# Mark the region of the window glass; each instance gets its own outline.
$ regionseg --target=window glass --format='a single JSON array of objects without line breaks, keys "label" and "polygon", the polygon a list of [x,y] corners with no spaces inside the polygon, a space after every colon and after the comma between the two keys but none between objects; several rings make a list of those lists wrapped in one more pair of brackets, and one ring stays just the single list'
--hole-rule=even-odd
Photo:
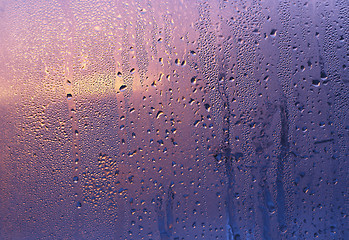
[{"label": "window glass", "polygon": [[1,0],[0,8],[0,239],[235,239],[348,239],[348,157],[349,123],[348,20],[349,4],[347,0],[284,0],[280,1],[236,0],[170,0],[166,1],[154,0],[115,1],[107,0],[34,0]]}]

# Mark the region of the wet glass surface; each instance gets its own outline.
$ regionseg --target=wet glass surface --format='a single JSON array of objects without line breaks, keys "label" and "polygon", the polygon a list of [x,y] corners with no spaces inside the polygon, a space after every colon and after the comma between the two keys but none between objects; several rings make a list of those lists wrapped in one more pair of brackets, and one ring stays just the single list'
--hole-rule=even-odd
[{"label": "wet glass surface", "polygon": [[349,3],[345,0],[284,0],[280,1],[236,0],[195,1],[191,0],[80,1],[52,0],[19,1],[1,0],[0,8],[0,239],[235,239],[348,239],[348,158],[349,122],[348,21]]}]

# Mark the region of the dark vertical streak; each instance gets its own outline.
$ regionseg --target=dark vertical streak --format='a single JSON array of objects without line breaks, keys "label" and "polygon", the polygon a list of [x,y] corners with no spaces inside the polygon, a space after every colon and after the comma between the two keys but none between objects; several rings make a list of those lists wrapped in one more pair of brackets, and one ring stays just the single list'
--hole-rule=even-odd
[{"label": "dark vertical streak", "polygon": [[172,235],[173,227],[173,202],[175,195],[173,191],[171,186],[170,185],[168,192],[168,196],[166,206],[166,210],[167,222],[166,220],[168,232],[170,236]]},{"label": "dark vertical streak", "polygon": [[238,239],[240,238],[239,229],[234,218],[235,211],[235,207],[233,199],[235,180],[234,170],[232,162],[232,156],[231,149],[226,147],[225,152],[226,160],[225,164],[226,170],[226,174],[228,179],[227,194],[227,214],[228,218],[229,234],[229,240],[232,239]]},{"label": "dark vertical streak", "polygon": [[264,182],[261,187],[263,192],[260,201],[259,209],[261,213],[262,217],[263,225],[263,240],[271,240],[270,231],[270,221],[268,213],[269,213],[267,208],[268,202],[268,193],[270,196],[269,189],[265,186],[266,184],[266,182]]},{"label": "dark vertical streak", "polygon": [[282,92],[280,99],[280,122],[281,126],[280,133],[280,147],[276,162],[276,185],[277,219],[280,233],[286,235],[282,238],[290,238],[291,230],[287,234],[287,230],[295,229],[295,225],[290,222],[287,223],[287,215],[294,215],[293,206],[290,204],[294,197],[294,192],[290,192],[292,189],[290,185],[290,181],[286,181],[285,173],[291,174],[290,169],[286,168],[286,166],[293,167],[289,161],[288,156],[290,149],[289,139],[294,140],[293,132],[289,132],[289,128],[294,129],[295,125],[295,119],[296,115],[294,90],[292,75],[293,77],[293,61],[291,47],[293,43],[293,39],[291,38],[292,28],[292,19],[291,1],[287,0],[283,0],[278,3],[277,11],[281,25],[281,28],[278,37],[279,58],[277,66],[277,74]]},{"label": "dark vertical streak", "polygon": [[260,205],[259,208],[262,214],[263,226],[263,240],[271,240],[270,233],[270,221],[268,216],[268,212],[266,208],[265,207]]},{"label": "dark vertical streak", "polygon": [[227,182],[226,206],[227,228],[227,237],[229,240],[234,239],[240,239],[239,229],[234,218],[235,212],[234,199],[233,195],[235,190],[235,178],[233,161],[233,154],[231,153],[230,142],[230,118],[231,114],[229,100],[225,83],[226,79],[222,75],[223,81],[221,85],[219,82],[217,56],[217,42],[215,32],[211,29],[212,25],[210,14],[210,6],[206,3],[199,2],[198,7],[200,17],[197,26],[200,35],[198,43],[199,49],[199,56],[203,75],[207,90],[208,90],[209,100],[212,105],[212,111],[214,120],[217,127],[217,138],[221,140],[221,145],[214,157],[219,161],[223,160],[225,164],[225,173],[228,183]]},{"label": "dark vertical streak", "polygon": [[288,131],[289,133],[289,120],[287,104],[285,99],[283,99],[280,106],[280,118],[281,122],[280,141],[281,148],[280,153],[277,159],[277,173],[276,182],[277,192],[277,196],[278,218],[279,228],[281,232],[285,232],[287,228],[286,222],[285,203],[285,194],[283,178],[284,178],[285,162],[287,161],[287,157],[289,150]]},{"label": "dark vertical streak", "polygon": [[235,189],[235,178],[233,162],[233,157],[235,158],[231,151],[231,140],[230,142],[231,134],[230,132],[231,122],[230,118],[231,116],[230,104],[227,92],[226,79],[223,73],[222,79],[224,79],[220,85],[218,91],[221,96],[223,100],[223,107],[222,112],[224,111],[225,114],[223,122],[223,127],[222,146],[220,150],[222,152],[225,163],[225,169],[228,182],[227,187],[226,203],[227,207],[226,208],[228,220],[228,240],[235,239],[240,239],[239,227],[238,227],[234,217],[235,213],[234,196],[233,196]]},{"label": "dark vertical streak", "polygon": [[259,195],[260,201],[259,209],[261,212],[263,224],[263,239],[266,240],[270,240],[272,239],[271,234],[271,228],[269,214],[273,214],[275,211],[275,205],[272,198],[268,185],[267,178],[267,169],[265,165],[261,170],[261,180],[260,185],[262,192],[260,197]]},{"label": "dark vertical streak", "polygon": [[223,141],[225,141],[227,146],[229,146],[224,149],[225,153],[226,162],[225,160],[226,175],[228,179],[227,196],[227,206],[228,224],[230,228],[230,232],[234,238],[230,237],[229,239],[236,239],[240,236],[239,231],[239,229],[234,218],[235,211],[234,200],[233,202],[234,197],[233,197],[235,185],[235,179],[234,168],[232,160],[233,160],[233,156],[231,152],[230,143],[230,123],[231,125],[230,118],[231,113],[230,110],[230,105],[224,88],[224,95],[226,96],[226,100],[225,104],[227,109],[227,114],[225,120],[227,126],[226,127],[226,135]]},{"label": "dark vertical streak", "polygon": [[172,188],[172,182],[168,189],[166,203],[164,207],[163,206],[163,199],[162,197],[158,195],[157,197],[156,206],[155,210],[158,216],[158,228],[160,235],[160,239],[163,240],[170,240],[173,232],[174,219],[173,214],[173,202],[175,195]]},{"label": "dark vertical streak", "polygon": [[156,206],[156,210],[158,217],[158,229],[160,233],[160,239],[163,240],[168,240],[170,239],[170,235],[166,229],[165,216],[166,218],[165,213],[162,209],[163,200],[162,199],[159,195],[157,198]]}]

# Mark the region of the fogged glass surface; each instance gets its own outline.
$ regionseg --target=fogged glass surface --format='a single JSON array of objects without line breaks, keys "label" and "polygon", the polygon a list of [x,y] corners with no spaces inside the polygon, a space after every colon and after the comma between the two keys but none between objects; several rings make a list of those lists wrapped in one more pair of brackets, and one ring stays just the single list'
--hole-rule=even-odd
[{"label": "fogged glass surface", "polygon": [[283,0],[279,1],[237,0],[167,0],[104,1],[30,0],[17,1],[1,0],[0,8],[0,239],[230,239],[348,239],[348,157],[349,123],[348,20],[349,4],[347,0]]}]

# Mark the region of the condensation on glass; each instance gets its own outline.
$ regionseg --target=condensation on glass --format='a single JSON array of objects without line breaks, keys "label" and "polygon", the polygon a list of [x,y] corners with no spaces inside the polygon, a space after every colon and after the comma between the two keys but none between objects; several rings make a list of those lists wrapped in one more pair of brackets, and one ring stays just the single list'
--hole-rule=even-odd
[{"label": "condensation on glass", "polygon": [[348,20],[349,4],[347,0],[283,0],[279,1],[237,0],[176,0],[172,1],[138,0],[133,1],[1,0],[0,8],[0,239],[249,239],[348,239],[348,161],[349,121]]}]

